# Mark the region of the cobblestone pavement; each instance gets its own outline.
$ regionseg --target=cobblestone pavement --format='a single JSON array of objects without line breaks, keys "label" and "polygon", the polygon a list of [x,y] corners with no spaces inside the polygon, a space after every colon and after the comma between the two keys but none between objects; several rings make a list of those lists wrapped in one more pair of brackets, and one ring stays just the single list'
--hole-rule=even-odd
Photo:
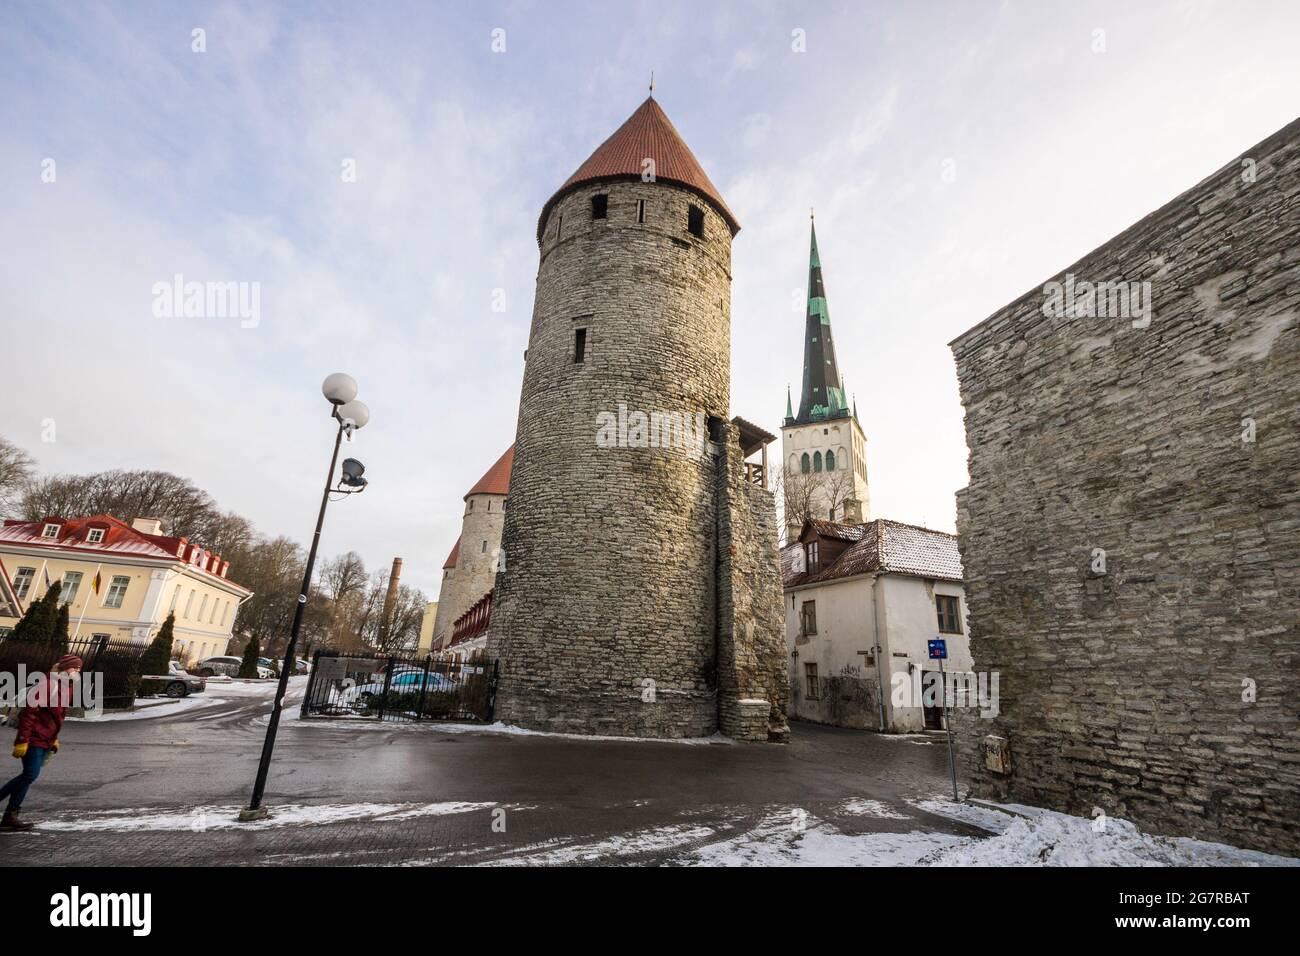
[{"label": "cobblestone pavement", "polygon": [[940,736],[882,737],[868,733],[796,723],[789,745],[591,740],[402,724],[303,722],[285,717],[266,794],[272,818],[250,827],[232,819],[248,798],[270,706],[265,696],[221,699],[218,686],[208,701],[174,715],[104,723],[70,722],[63,735],[64,748],[30,793],[24,813],[38,828],[27,834],[0,834],[0,863],[12,865],[262,865],[698,863],[906,862],[987,831],[945,815],[940,804],[948,787],[945,743]]}]

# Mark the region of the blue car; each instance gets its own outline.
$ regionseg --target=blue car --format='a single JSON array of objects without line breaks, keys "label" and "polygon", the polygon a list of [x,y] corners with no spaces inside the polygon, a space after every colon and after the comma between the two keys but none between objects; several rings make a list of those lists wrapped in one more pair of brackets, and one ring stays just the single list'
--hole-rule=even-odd
[{"label": "blue car", "polygon": [[[408,670],[394,674],[389,685],[389,693],[419,693],[423,682],[426,693],[453,692],[457,689],[457,682],[444,675],[434,672],[427,673],[427,680],[423,671]],[[370,698],[382,694],[384,689],[384,681],[372,682],[347,688],[343,695],[342,703],[358,710],[368,709]]]}]

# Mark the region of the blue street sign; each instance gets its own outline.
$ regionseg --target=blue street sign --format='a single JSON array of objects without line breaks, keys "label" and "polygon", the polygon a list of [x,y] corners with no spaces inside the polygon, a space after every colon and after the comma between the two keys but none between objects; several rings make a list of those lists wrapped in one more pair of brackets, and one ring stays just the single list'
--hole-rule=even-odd
[{"label": "blue street sign", "polygon": [[927,641],[929,658],[932,659],[942,660],[948,657],[945,639],[933,639]]}]

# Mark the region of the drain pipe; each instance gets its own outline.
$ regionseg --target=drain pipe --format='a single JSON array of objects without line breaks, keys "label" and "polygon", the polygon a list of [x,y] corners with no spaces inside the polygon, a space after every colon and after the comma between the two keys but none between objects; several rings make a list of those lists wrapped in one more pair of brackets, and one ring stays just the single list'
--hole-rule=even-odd
[{"label": "drain pipe", "polygon": [[877,585],[880,575],[878,572],[872,575],[871,592],[873,607],[873,633],[878,686],[879,732],[883,733],[886,729],[885,709],[883,699],[885,691],[885,685],[883,677],[884,670],[879,635],[878,613],[879,607]]}]

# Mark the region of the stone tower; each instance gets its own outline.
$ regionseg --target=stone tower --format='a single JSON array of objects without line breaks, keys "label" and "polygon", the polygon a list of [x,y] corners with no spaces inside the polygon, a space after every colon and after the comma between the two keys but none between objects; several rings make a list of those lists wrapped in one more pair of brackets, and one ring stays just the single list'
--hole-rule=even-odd
[{"label": "stone tower", "polygon": [[866,437],[858,421],[855,407],[850,408],[836,359],[815,226],[811,230],[808,295],[804,335],[804,355],[801,399],[798,414],[794,414],[788,392],[786,416],[782,427],[783,485],[787,542],[796,539],[804,520],[809,517],[857,524],[870,519],[870,511],[866,459]]},{"label": "stone tower", "polygon": [[731,242],[740,225],[656,101],[651,97],[545,203],[537,226],[540,257],[502,544],[507,566],[498,575],[487,650],[502,663],[496,714],[507,722],[547,730],[639,736],[703,736],[719,731],[753,740],[784,733],[787,683],[775,517],[771,493],[747,480],[737,426],[729,422]]},{"label": "stone tower", "polygon": [[440,648],[445,646],[456,620],[493,588],[498,559],[510,475],[514,453],[513,445],[489,469],[465,495],[461,533],[443,566],[443,574],[431,647]]}]

